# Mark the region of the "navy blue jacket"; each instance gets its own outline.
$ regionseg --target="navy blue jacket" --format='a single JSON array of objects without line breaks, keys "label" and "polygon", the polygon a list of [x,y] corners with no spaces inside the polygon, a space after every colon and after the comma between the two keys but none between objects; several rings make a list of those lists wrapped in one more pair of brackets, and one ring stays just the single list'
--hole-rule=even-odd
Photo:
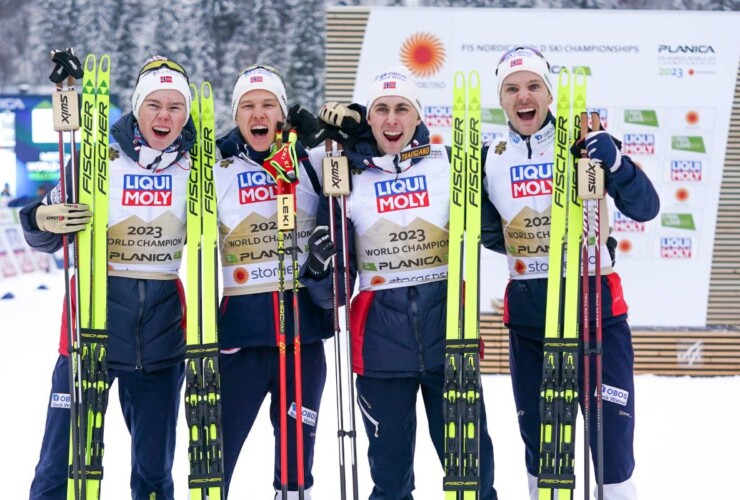
[{"label": "navy blue jacket", "polygon": [[[222,349],[273,346],[277,346],[277,331],[279,323],[277,319],[278,302],[277,291],[256,294],[240,295],[223,297],[219,311],[219,343]],[[333,335],[331,312],[316,305],[305,287],[298,290],[301,344],[308,344],[328,338]],[[238,156],[245,156],[260,164],[268,156],[269,152],[256,152],[246,144],[237,127],[216,142],[223,158]],[[292,345],[294,332],[293,309],[293,290],[286,290],[284,297],[285,305],[285,324],[286,342]],[[297,158],[302,162],[314,189],[318,194],[322,192],[318,178],[305,150],[299,142],[296,146]],[[287,142],[287,136],[283,139]]]},{"label": "navy blue jacket", "polygon": [[[108,277],[107,324],[109,335],[108,362],[110,367],[130,371],[151,371],[176,364],[184,359],[184,298],[179,280],[153,280],[118,277]],[[58,185],[43,201],[29,204],[20,211],[20,218],[26,240],[33,249],[53,254],[62,247],[62,235],[39,230],[36,221],[36,210],[40,204],[51,204],[54,191],[60,193]],[[111,133],[125,154],[134,160],[138,160],[138,152],[134,149],[133,140],[134,117],[130,113],[123,116],[112,128]],[[196,135],[194,123],[189,119],[181,135],[178,160],[189,150],[195,140]],[[67,334],[64,325],[61,332],[60,353],[67,355]],[[69,165],[66,170],[67,186],[71,185],[71,169]],[[65,199],[72,202],[69,190]]]},{"label": "navy blue jacket", "polygon": [[[441,369],[444,364],[444,355],[446,331],[447,280],[360,293],[352,303],[353,368],[355,372],[366,376],[384,378],[411,376],[430,370]],[[357,142],[352,148],[345,150],[352,169],[363,169],[371,165],[372,156],[381,156],[369,127],[363,119],[359,129],[351,132]],[[309,279],[305,281],[316,301],[326,307],[331,307],[331,276],[319,281]],[[356,275],[356,264],[354,248],[354,227],[351,220],[347,222],[350,270],[353,282]],[[317,215],[317,225],[329,225],[329,200],[321,198]],[[412,141],[421,146],[429,143],[429,131],[423,123],[417,127]],[[358,111],[361,116],[366,116],[365,107],[354,104],[349,107]],[[339,222],[335,221],[338,237],[341,263],[341,234]],[[492,205],[485,199],[487,204],[483,209],[492,211]],[[494,217],[490,216],[486,219],[491,222]],[[337,208],[334,214],[341,214]]]},{"label": "navy blue jacket", "polygon": [[[648,177],[628,156],[622,155],[623,164],[616,172],[607,172],[605,178],[606,191],[613,199],[620,212],[639,222],[649,221],[658,214],[660,207],[659,197]],[[532,338],[541,338],[544,334],[546,311],[547,278],[523,280],[509,280],[505,293],[504,320],[505,324]],[[627,305],[624,299],[621,283],[621,279],[616,272],[602,277],[602,296],[601,307],[604,326],[624,320],[627,313]],[[482,244],[489,249],[505,255],[503,228],[500,216],[493,206],[493,211],[483,212]],[[590,317],[594,319],[594,277],[590,277],[591,306]],[[528,137],[522,136],[522,141],[528,141]],[[617,146],[621,148],[621,143],[615,140]],[[608,259],[609,255],[601,258]],[[553,119],[551,114],[548,119]]]}]

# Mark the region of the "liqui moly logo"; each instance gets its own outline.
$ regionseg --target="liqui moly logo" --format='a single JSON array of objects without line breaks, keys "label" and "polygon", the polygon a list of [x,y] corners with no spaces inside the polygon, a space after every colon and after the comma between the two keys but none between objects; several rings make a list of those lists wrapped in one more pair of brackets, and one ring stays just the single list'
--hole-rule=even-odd
[{"label": "liqui moly logo", "polygon": [[417,208],[425,207],[429,206],[429,196],[427,188],[427,184],[425,176],[413,176],[415,177],[402,178],[390,181],[384,181],[375,183],[376,202],[378,213],[382,213]]},{"label": "liqui moly logo", "polygon": [[159,175],[155,176],[143,175],[134,175],[128,174],[124,176],[123,194],[122,203],[125,206],[172,206],[172,179],[170,175]]},{"label": "liqui moly logo", "polygon": [[663,237],[660,242],[660,252],[661,258],[670,259],[687,259],[692,258],[692,238],[680,237]]},{"label": "liqui moly logo", "polygon": [[641,155],[655,155],[655,135],[646,133],[644,134],[634,134],[624,134],[623,151],[626,154]]},{"label": "liqui moly logo", "polygon": [[512,194],[513,198],[520,198],[552,194],[552,185],[553,163],[544,163],[546,164],[520,165],[511,167],[510,172]]},{"label": "liqui moly logo", "polygon": [[670,177],[672,181],[699,182],[702,180],[702,174],[703,170],[701,161],[694,161],[678,160],[676,161],[671,161],[670,168]]},{"label": "liqui moly logo", "polygon": [[243,172],[238,175],[239,204],[248,204],[268,201],[276,199],[277,195],[277,186],[273,179],[264,171],[257,171],[253,172]]},{"label": "liqui moly logo", "polygon": [[645,222],[638,222],[630,218],[622,213],[617,211],[614,216],[614,231],[619,232],[645,232]]}]

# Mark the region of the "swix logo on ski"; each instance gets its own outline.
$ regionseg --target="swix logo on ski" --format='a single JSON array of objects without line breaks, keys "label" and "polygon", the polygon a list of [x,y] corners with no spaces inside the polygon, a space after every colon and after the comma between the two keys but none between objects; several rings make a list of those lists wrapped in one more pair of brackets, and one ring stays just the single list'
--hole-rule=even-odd
[{"label": "swix logo on ski", "polygon": [[238,181],[239,203],[243,205],[248,204],[268,201],[277,199],[277,186],[274,180],[264,171],[257,171],[253,172],[243,172],[238,175]]},{"label": "swix logo on ski", "polygon": [[425,176],[415,176],[413,177],[403,178],[375,183],[376,203],[378,213],[382,213],[417,208],[425,207],[429,206],[429,196],[427,188],[427,184]]},{"label": "swix logo on ski", "polygon": [[661,258],[672,259],[685,259],[692,258],[692,238],[680,237],[662,237],[660,245],[660,252]]},{"label": "swix logo on ski", "polygon": [[520,198],[552,194],[552,187],[553,163],[545,163],[543,164],[517,165],[510,168],[510,174],[512,194],[512,198]]},{"label": "swix logo on ski", "polygon": [[696,161],[677,160],[671,161],[670,168],[670,177],[672,181],[700,182],[702,179],[703,166],[701,161]]},{"label": "swix logo on ski", "polygon": [[626,154],[653,155],[655,154],[655,134],[624,134],[623,152]]},{"label": "swix logo on ski", "polygon": [[123,197],[122,204],[125,206],[171,206],[172,202],[172,179],[170,175],[158,175],[156,176],[124,174]]},{"label": "swix logo on ski", "polygon": [[614,217],[614,231],[619,232],[645,232],[645,222],[638,222],[632,219],[620,212],[616,210]]}]

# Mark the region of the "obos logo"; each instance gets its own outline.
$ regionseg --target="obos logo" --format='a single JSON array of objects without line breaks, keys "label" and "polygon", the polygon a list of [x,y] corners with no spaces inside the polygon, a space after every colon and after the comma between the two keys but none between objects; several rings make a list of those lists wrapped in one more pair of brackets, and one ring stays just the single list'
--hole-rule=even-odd
[{"label": "obos logo", "polygon": [[518,198],[552,194],[552,163],[544,164],[520,165],[511,167],[510,172],[512,194],[513,198]]},{"label": "obos logo", "polygon": [[147,176],[145,175],[130,175],[124,175],[124,180],[122,204],[125,206],[171,206],[172,202],[172,181],[170,175]]},{"label": "obos logo", "polygon": [[701,161],[686,161],[678,160],[676,161],[671,161],[670,168],[670,176],[672,181],[698,182],[702,180],[702,172],[703,170]]},{"label": "obos logo", "polygon": [[268,201],[276,199],[277,195],[277,186],[273,179],[265,172],[260,171],[256,172],[243,172],[238,175],[239,201],[240,205]]},{"label": "obos logo", "polygon": [[429,127],[452,127],[452,107],[446,106],[428,106],[424,108],[424,123]]},{"label": "obos logo", "polygon": [[655,154],[655,134],[625,134],[623,146],[624,153],[628,154],[651,155]]},{"label": "obos logo", "polygon": [[645,232],[645,223],[635,221],[617,210],[614,217],[614,232]]},{"label": "obos logo", "polygon": [[661,258],[672,259],[687,259],[692,257],[692,238],[672,237],[668,237],[666,238],[661,238]]},{"label": "obos logo", "polygon": [[429,199],[426,180],[425,176],[414,176],[416,177],[403,178],[391,181],[384,181],[375,183],[376,201],[377,211],[381,213],[429,206]]},{"label": "obos logo", "polygon": [[403,65],[407,67],[414,76],[422,78],[430,77],[439,71],[445,62],[445,51],[444,46],[441,41],[435,34],[423,33],[415,33],[408,37],[402,44],[400,52],[400,59]]}]

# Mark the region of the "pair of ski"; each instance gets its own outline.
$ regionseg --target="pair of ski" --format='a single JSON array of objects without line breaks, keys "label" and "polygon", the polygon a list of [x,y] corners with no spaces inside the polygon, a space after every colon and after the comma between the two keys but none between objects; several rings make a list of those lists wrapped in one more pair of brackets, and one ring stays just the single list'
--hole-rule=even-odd
[{"label": "pair of ski", "polygon": [[190,152],[191,168],[188,183],[187,210],[187,286],[186,291],[188,310],[186,322],[185,383],[185,411],[189,434],[188,454],[190,469],[188,480],[190,500],[219,500],[225,498],[221,417],[219,354],[217,326],[218,294],[218,243],[217,204],[213,172],[216,156],[214,100],[210,82],[203,82],[200,89],[191,83],[192,102],[191,116],[197,129],[197,140]]},{"label": "pair of ski", "polygon": [[446,500],[474,500],[479,497],[480,487],[479,451],[480,445],[480,367],[479,288],[482,166],[481,161],[481,133],[480,76],[474,71],[467,76],[461,72],[456,72],[454,82],[449,237],[448,279],[444,395],[445,446],[443,487]]},{"label": "pair of ski", "polygon": [[[603,172],[599,166],[589,161],[586,151],[582,148],[578,162],[571,157],[570,146],[578,136],[584,149],[588,123],[586,108],[586,74],[578,68],[573,76],[565,67],[559,74],[553,171],[550,240],[543,369],[543,376],[540,393],[540,465],[538,482],[539,500],[571,500],[575,487],[575,435],[579,401],[579,311],[582,311],[583,343],[584,402],[585,498],[589,497],[590,437],[590,355],[596,354],[597,445],[596,476],[599,498],[603,498],[603,441],[601,391],[601,297],[599,201],[603,196]],[[595,349],[590,348],[589,244],[595,244]],[[595,112],[591,118],[593,130],[600,129],[600,117]]]},{"label": "pair of ski", "polygon": [[[74,281],[70,281],[69,239],[63,236],[64,253],[66,331],[69,360],[70,414],[70,467],[67,498],[97,500],[100,495],[100,485],[103,475],[102,461],[104,452],[103,433],[105,412],[107,407],[109,387],[107,361],[107,258],[108,180],[108,150],[110,59],[106,54],[98,62],[94,55],[88,55],[84,65],[81,114],[80,120],[77,95],[74,89],[75,77],[71,75],[66,78],[66,82],[58,81],[53,100],[54,129],[59,132],[60,186],[64,202],[83,203],[91,207],[93,214],[91,223],[86,229],[77,233],[74,248]],[[70,131],[71,176],[66,175],[64,157],[64,131]],[[79,179],[75,147],[75,132],[82,122]]]}]

